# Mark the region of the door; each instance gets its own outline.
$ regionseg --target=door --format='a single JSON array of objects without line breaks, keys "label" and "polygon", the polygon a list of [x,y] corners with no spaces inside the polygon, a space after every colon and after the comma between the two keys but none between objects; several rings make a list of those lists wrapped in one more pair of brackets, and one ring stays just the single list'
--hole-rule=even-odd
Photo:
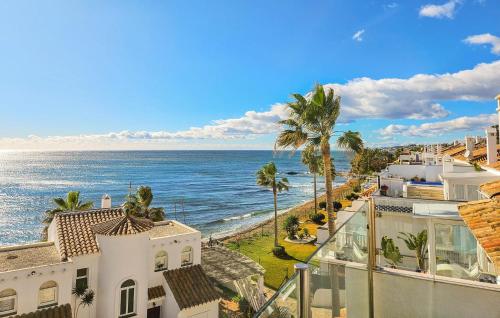
[{"label": "door", "polygon": [[156,306],[158,307],[154,307],[147,310],[147,318],[160,318],[160,306]]}]

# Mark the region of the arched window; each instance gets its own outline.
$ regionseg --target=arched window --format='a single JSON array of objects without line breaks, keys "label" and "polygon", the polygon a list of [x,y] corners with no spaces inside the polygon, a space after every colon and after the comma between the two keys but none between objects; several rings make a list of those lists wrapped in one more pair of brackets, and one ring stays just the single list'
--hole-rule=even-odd
[{"label": "arched window", "polygon": [[155,257],[155,271],[160,271],[168,269],[168,257],[166,252],[165,251],[161,251],[157,253]]},{"label": "arched window", "polygon": [[187,246],[183,248],[181,255],[181,266],[185,266],[192,265],[193,263],[193,251],[191,246]]},{"label": "arched window", "polygon": [[47,281],[40,286],[39,293],[39,308],[49,307],[52,306],[57,305],[57,300],[58,290],[57,283],[54,281]]},{"label": "arched window", "polygon": [[121,284],[120,293],[120,313],[119,317],[128,317],[134,315],[136,311],[135,297],[136,293],[135,291],[136,287],[136,283],[130,279]]},{"label": "arched window", "polygon": [[0,292],[0,316],[2,317],[7,315],[16,314],[17,310],[17,295],[15,290],[13,289],[6,289]]}]

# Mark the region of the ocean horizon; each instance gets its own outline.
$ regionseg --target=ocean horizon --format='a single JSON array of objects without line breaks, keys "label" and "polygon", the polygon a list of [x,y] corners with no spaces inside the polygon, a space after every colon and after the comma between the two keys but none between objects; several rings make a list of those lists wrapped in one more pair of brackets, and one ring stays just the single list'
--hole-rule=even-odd
[{"label": "ocean horizon", "polygon": [[[151,150],[145,151],[131,150],[111,151],[0,151],[0,245],[20,244],[38,241],[43,227],[44,211],[54,207],[52,197],[65,197],[68,191],[80,191],[81,201],[93,201],[95,209],[100,207],[102,194],[111,195],[113,207],[123,203],[131,182],[133,192],[140,185],[151,186],[154,196],[152,206],[165,208],[167,219],[174,219],[200,230],[203,236],[230,234],[272,217],[273,213],[272,192],[255,185],[255,173],[265,162],[274,161],[279,169],[279,177],[288,177],[291,190],[278,195],[279,210],[284,210],[313,198],[312,177],[300,160],[300,151],[293,155],[289,152],[276,153],[270,150]],[[351,154],[340,151],[333,151],[337,171],[349,171]],[[323,179],[318,178],[318,192],[324,192]],[[337,177],[334,184],[339,185],[345,181],[342,177]]]}]

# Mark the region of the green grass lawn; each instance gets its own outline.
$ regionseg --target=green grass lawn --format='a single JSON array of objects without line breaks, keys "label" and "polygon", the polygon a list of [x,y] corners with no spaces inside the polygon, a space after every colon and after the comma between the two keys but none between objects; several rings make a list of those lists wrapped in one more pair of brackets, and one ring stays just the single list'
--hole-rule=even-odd
[{"label": "green grass lawn", "polygon": [[[281,284],[287,274],[289,278],[294,272],[294,264],[305,261],[317,248],[314,244],[295,244],[284,241],[286,233],[283,229],[280,229],[280,237],[279,244],[284,246],[289,257],[283,259],[277,257],[272,254],[272,249],[274,245],[274,237],[271,233],[262,235],[256,231],[252,237],[239,240],[239,246],[232,240],[226,243],[226,247],[236,250],[249,257],[263,266],[266,271],[264,278],[265,285],[276,290]],[[300,217],[301,224],[300,227],[308,229],[310,234],[316,236],[316,230],[319,225],[310,222],[306,222],[307,217]],[[351,202],[347,200],[340,200],[344,208],[351,205]]]},{"label": "green grass lawn", "polygon": [[315,251],[316,247],[312,244],[294,244],[286,242],[281,238],[280,243],[285,249],[289,256],[288,258],[284,259],[276,257],[272,254],[273,242],[274,240],[272,235],[265,235],[256,237],[242,240],[241,239],[239,249],[236,243],[231,243],[227,244],[228,248],[234,249],[251,258],[255,261],[259,263],[265,268],[266,272],[264,277],[265,285],[276,290],[283,281],[288,269],[288,275],[291,276],[294,272],[294,264],[305,261],[309,255]]}]

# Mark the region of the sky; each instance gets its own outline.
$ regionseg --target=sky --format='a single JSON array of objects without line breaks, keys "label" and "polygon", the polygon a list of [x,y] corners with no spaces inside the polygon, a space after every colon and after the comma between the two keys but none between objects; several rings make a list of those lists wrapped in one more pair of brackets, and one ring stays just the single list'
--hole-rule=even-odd
[{"label": "sky", "polygon": [[286,104],[292,93],[307,94],[318,83],[333,89],[342,99],[342,108],[337,129],[359,131],[368,146],[379,146],[413,143],[432,143],[463,139],[464,135],[484,135],[484,128],[497,122],[495,97],[500,91],[500,2],[491,0],[361,1],[293,1],[285,0],[263,1],[172,1],[43,1],[5,0],[0,3],[0,150],[25,149],[87,150],[94,149],[272,149],[279,127],[275,122],[287,116]]}]

